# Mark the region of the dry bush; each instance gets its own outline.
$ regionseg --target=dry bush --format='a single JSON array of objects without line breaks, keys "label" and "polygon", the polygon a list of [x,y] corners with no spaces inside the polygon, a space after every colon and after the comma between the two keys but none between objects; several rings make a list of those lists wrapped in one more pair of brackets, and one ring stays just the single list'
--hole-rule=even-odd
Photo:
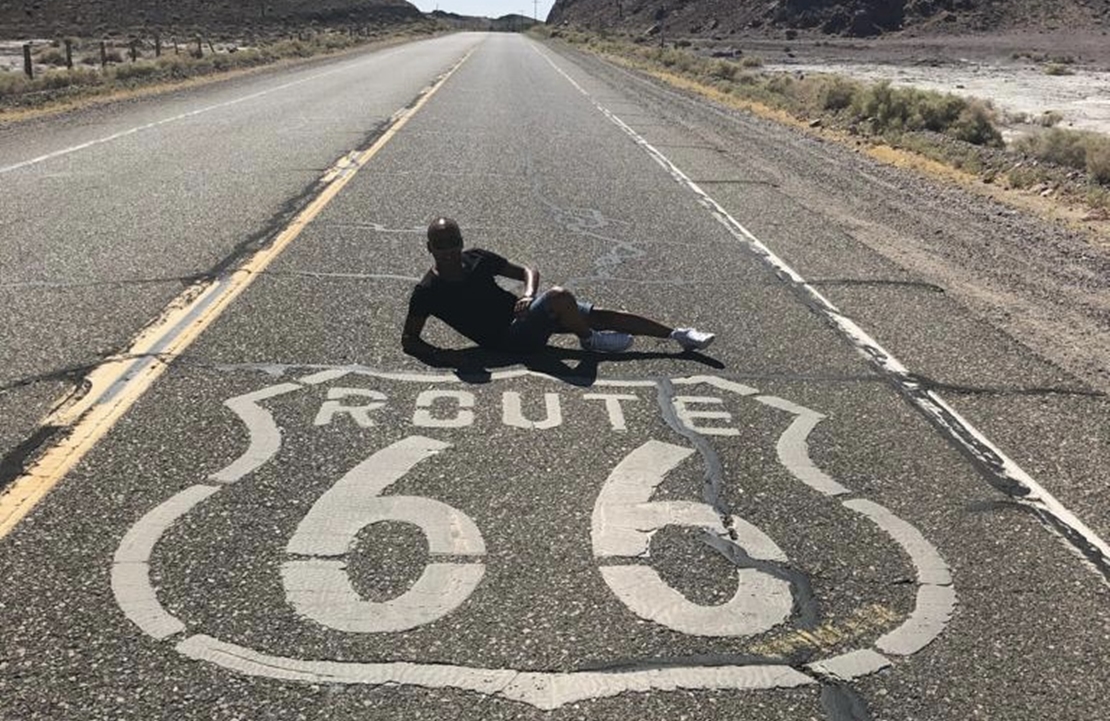
[{"label": "dry bush", "polygon": [[995,116],[993,108],[988,102],[976,99],[967,102],[965,106],[949,129],[953,136],[960,140],[974,144],[995,147],[1002,147],[1004,143],[1000,132],[996,127],[994,121]]},{"label": "dry bush", "polygon": [[1074,72],[1071,68],[1064,64],[1058,63],[1049,63],[1044,68],[1044,74],[1052,76],[1057,76],[1074,75]]},{"label": "dry bush", "polygon": [[735,63],[723,60],[717,60],[712,63],[709,71],[709,75],[714,78],[721,80],[731,81],[735,80],[741,68]]},{"label": "dry bush", "polygon": [[1041,126],[1046,128],[1050,128],[1055,126],[1063,120],[1063,116],[1059,112],[1053,111],[1044,111],[1044,113],[1037,118],[1036,123]]},{"label": "dry bush", "polygon": [[66,57],[64,52],[55,48],[48,48],[37,55],[36,60],[43,65],[48,65],[58,67],[64,67],[66,64]]},{"label": "dry bush", "polygon": [[1039,160],[1062,166],[1086,170],[1086,160],[1085,133],[1057,128],[1052,128],[1045,132],[1025,136],[1015,142],[1015,148]]},{"label": "dry bush", "polygon": [[30,87],[30,81],[23,74],[16,72],[0,71],[0,98],[3,98],[23,93]]},{"label": "dry bush", "polygon": [[1090,179],[1101,185],[1110,185],[1110,137],[1099,137],[1090,141],[1087,147],[1086,162],[1086,169]]},{"label": "dry bush", "polygon": [[1092,132],[1052,128],[1044,132],[1024,137],[1015,142],[1016,149],[1041,161],[1086,172],[1090,180],[1102,185],[1110,185],[1110,137]]},{"label": "dry bush", "polygon": [[842,76],[821,76],[810,80],[815,88],[818,105],[822,110],[835,111],[843,110],[851,107],[855,99],[863,90],[863,84]]}]

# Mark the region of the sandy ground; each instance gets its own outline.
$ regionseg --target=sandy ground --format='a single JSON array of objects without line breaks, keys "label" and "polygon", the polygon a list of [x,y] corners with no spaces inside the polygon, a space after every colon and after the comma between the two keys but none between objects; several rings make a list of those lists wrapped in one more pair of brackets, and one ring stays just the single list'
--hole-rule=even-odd
[{"label": "sandy ground", "polygon": [[[867,41],[802,39],[793,42],[760,40],[736,45],[765,59],[766,70],[835,73],[867,81],[889,80],[893,83],[988,99],[999,109],[1010,114],[1023,113],[1034,118],[1052,110],[1064,117],[1059,126],[1110,133],[1110,38],[1097,31],[1062,34],[1034,33],[918,38],[906,35]],[[1070,75],[1047,75],[1044,68],[1054,58],[1068,58]],[[1021,133],[1020,124],[1006,127],[1007,134]]]},{"label": "sandy ground", "polygon": [[[1058,113],[1062,118],[1059,126],[1110,134],[1110,72],[1075,68],[1073,75],[1049,76],[1038,66],[1001,66],[967,60],[955,64],[932,67],[894,64],[829,62],[817,63],[767,64],[766,70],[834,73],[868,81],[890,80],[894,85],[910,86],[987,99],[998,109],[1010,115],[1021,113],[1033,118],[1048,112]],[[1018,126],[1008,126],[1010,132],[1018,132]]]}]

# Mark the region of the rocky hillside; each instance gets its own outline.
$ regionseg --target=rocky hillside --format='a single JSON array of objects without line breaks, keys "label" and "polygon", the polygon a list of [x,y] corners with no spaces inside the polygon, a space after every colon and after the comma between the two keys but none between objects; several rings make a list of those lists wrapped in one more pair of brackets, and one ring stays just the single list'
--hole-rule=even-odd
[{"label": "rocky hillside", "polygon": [[903,30],[942,34],[1012,30],[1065,30],[1078,27],[1086,29],[1110,28],[1110,0],[659,0],[557,0],[548,18],[548,24],[567,24],[655,35],[660,29],[675,36],[725,36],[754,31],[777,31],[791,29],[837,35],[871,36]]},{"label": "rocky hillside", "polygon": [[85,36],[141,28],[204,28],[215,31],[306,24],[314,22],[326,24],[394,22],[420,18],[423,14],[407,0],[0,0],[0,33],[13,38],[70,34]]}]

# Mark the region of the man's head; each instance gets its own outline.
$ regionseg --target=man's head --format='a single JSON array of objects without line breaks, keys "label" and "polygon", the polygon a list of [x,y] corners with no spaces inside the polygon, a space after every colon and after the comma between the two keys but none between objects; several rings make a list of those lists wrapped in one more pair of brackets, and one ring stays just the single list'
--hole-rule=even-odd
[{"label": "man's head", "polygon": [[427,232],[427,248],[433,255],[461,251],[463,240],[460,228],[456,221],[447,217],[437,217],[429,226]]}]

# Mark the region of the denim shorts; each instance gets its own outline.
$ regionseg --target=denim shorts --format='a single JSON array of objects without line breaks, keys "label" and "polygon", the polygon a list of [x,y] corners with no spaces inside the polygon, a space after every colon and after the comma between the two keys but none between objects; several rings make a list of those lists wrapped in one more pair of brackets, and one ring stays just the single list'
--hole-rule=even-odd
[{"label": "denim shorts", "polygon": [[[525,315],[512,321],[504,338],[504,344],[507,350],[529,352],[538,350],[545,346],[552,334],[566,330],[559,325],[550,306],[550,291],[545,291],[534,299]],[[578,301],[578,311],[584,315],[589,315],[595,306],[592,302]]]}]

